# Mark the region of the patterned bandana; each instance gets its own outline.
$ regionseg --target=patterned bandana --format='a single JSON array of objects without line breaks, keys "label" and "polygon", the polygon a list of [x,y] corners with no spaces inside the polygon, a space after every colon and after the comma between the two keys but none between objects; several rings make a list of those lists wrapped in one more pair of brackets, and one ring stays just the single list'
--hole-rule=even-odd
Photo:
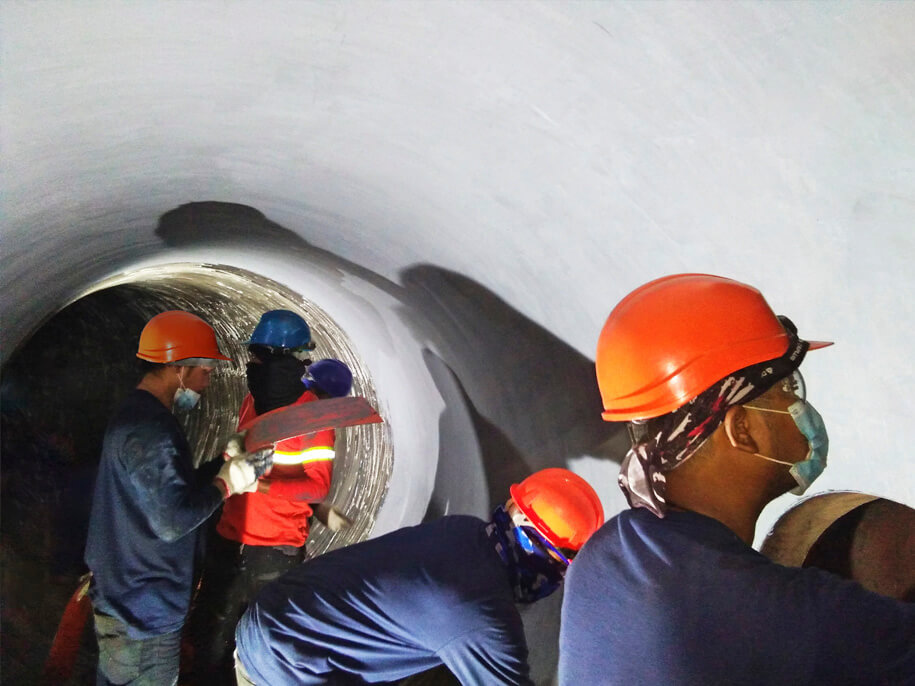
[{"label": "patterned bandana", "polygon": [[632,508],[647,508],[657,516],[663,518],[667,508],[665,497],[666,485],[665,473],[671,471],[696,452],[705,441],[721,424],[728,409],[735,405],[746,403],[760,396],[799,367],[810,344],[798,338],[793,324],[786,317],[779,317],[789,336],[788,351],[781,357],[744,368],[727,376],[673,412],[642,422],[631,422],[634,431],[633,446],[622,461],[618,482]]},{"label": "patterned bandana", "polygon": [[546,597],[558,589],[564,577],[566,565],[550,557],[546,550],[535,549],[531,551],[525,550],[517,539],[514,530],[515,526],[504,506],[499,506],[493,514],[491,523],[486,527],[486,533],[506,567],[513,587],[515,602],[530,603]]}]

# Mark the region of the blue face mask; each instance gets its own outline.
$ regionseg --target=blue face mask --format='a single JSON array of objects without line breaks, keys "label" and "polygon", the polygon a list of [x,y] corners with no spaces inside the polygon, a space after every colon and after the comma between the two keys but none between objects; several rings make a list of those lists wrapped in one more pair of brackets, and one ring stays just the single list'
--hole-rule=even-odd
[{"label": "blue face mask", "polygon": [[173,406],[178,410],[187,411],[194,408],[200,400],[200,394],[192,390],[185,388],[180,388],[175,391]]},{"label": "blue face mask", "polygon": [[173,407],[178,410],[187,411],[194,408],[200,400],[201,395],[194,391],[185,387],[179,373],[179,382],[182,386],[176,390],[173,399]]},{"label": "blue face mask", "polygon": [[802,435],[807,439],[809,449],[805,459],[796,463],[782,461],[757,453],[753,453],[757,456],[770,461],[791,466],[789,473],[799,485],[790,491],[793,495],[802,495],[822,473],[827,465],[828,437],[823,419],[811,404],[803,400],[799,400],[790,406],[787,411],[758,408],[747,405],[743,406],[751,409],[790,414]]}]

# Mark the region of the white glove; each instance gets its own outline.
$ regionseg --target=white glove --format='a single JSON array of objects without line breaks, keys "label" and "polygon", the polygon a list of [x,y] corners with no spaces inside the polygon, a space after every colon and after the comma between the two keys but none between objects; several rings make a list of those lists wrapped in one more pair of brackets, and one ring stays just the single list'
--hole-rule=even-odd
[{"label": "white glove", "polygon": [[257,490],[257,482],[258,476],[254,466],[243,457],[236,457],[225,462],[215,478],[217,485],[221,485],[226,494],[227,498],[234,494],[246,492],[253,492]]},{"label": "white glove", "polygon": [[273,464],[274,447],[264,448],[258,451],[250,452],[245,452],[245,438],[248,430],[246,430],[233,434],[228,440],[223,452],[223,459],[228,460],[243,459],[251,465],[254,469],[258,478],[271,471]]},{"label": "white glove", "polygon": [[244,454],[244,441],[247,431],[242,431],[232,435],[228,440],[223,452],[224,459],[231,459]]},{"label": "white glove", "polygon": [[348,528],[352,525],[352,521],[334,506],[322,502],[314,506],[314,514],[319,521],[330,530],[334,532],[338,532]]},{"label": "white glove", "polygon": [[218,473],[216,478],[228,497],[236,493],[253,492],[257,490],[257,481],[260,477],[271,469],[274,451],[272,447],[249,453],[244,451],[244,442],[246,431],[231,435],[223,452],[223,457],[226,461]]}]

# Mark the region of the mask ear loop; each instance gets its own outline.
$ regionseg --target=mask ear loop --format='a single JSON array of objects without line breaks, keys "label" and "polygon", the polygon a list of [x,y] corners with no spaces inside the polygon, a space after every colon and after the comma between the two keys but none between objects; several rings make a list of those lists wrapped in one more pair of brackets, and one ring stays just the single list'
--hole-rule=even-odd
[{"label": "mask ear loop", "polygon": [[[765,408],[749,405],[743,405],[744,408],[758,411],[782,414],[794,415],[790,412],[785,410],[780,410],[769,408]],[[768,461],[779,464],[789,466],[794,466],[796,463],[779,460],[759,453],[752,453],[756,456]],[[802,399],[800,402],[804,402]]]},{"label": "mask ear loop", "polygon": [[753,453],[753,455],[761,458],[768,461],[782,465],[790,466],[794,466],[795,463],[784,461],[778,460],[774,458],[769,457],[759,453]]}]

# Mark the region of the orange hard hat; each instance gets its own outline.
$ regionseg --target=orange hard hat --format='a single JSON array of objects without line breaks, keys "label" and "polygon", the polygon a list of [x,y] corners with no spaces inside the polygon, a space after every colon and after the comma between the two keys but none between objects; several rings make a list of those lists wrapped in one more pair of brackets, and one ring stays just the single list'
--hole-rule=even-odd
[{"label": "orange hard hat", "polygon": [[[597,378],[604,406],[603,418],[608,421],[622,421],[655,417],[674,411],[727,375],[751,365],[778,358],[787,352],[791,341],[788,332],[757,289],[727,278],[703,274],[678,274],[651,281],[630,293],[611,312],[599,337],[596,359]],[[825,347],[831,342],[809,342],[809,350]]]},{"label": "orange hard hat", "polygon": [[570,471],[562,468],[548,468],[534,473],[519,484],[512,485],[510,489],[511,497],[519,508],[552,545],[558,548],[578,550],[604,522],[603,508],[597,494],[587,481]]},{"label": "orange hard hat", "polygon": [[185,359],[198,358],[217,360],[232,360],[220,353],[213,328],[207,322],[195,315],[185,311],[175,310],[161,313],[150,319],[141,332],[137,355],[141,359],[156,363],[174,363]]}]

